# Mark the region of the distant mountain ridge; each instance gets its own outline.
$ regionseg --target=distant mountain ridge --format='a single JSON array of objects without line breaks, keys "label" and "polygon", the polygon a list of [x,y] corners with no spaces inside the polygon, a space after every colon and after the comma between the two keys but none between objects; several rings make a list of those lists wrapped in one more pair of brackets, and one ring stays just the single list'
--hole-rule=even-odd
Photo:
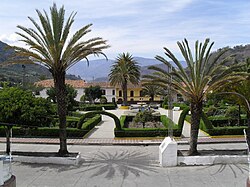
[{"label": "distant mountain ridge", "polygon": [[[87,81],[97,81],[99,82],[104,81],[108,81],[108,75],[110,72],[111,67],[115,60],[111,59],[108,60],[104,59],[98,59],[96,60],[90,60],[88,65],[86,61],[81,61],[67,71],[67,79],[79,79],[81,78]],[[33,64],[29,65],[25,65],[25,69],[22,68],[22,65],[14,65],[6,67],[0,67],[0,80],[9,80],[15,82],[21,82],[24,75],[27,82],[34,82],[39,80],[42,76],[47,79],[51,78],[51,74],[48,69],[38,64]],[[238,61],[243,61],[250,56],[250,44],[237,46],[231,48],[227,47],[220,49],[214,52],[215,56],[220,50],[227,48],[228,50],[224,56],[234,55],[235,59]],[[162,68],[166,68],[166,66],[156,59],[139,57],[133,57],[138,62],[141,67],[141,74],[143,75],[152,73],[152,70],[148,70],[148,66],[154,65]],[[0,41],[0,64],[8,59],[15,52],[10,48],[5,48],[9,46],[8,45]],[[184,66],[185,62],[181,61]]]},{"label": "distant mountain ridge", "polygon": [[[16,83],[22,83],[20,82],[24,81],[27,83],[32,83],[37,81],[41,79],[41,78],[46,79],[52,78],[51,74],[47,68],[38,64],[26,64],[23,66],[20,64],[14,64],[16,65],[12,65],[0,67],[0,81],[8,81]],[[15,53],[13,49],[7,44],[3,42],[0,41],[0,64],[10,59]],[[71,79],[76,80],[81,78],[73,75],[66,75],[67,79]]]},{"label": "distant mountain ridge", "polygon": [[[81,76],[82,79],[89,81],[98,80],[98,78],[103,78],[107,77],[110,72],[111,67],[115,60],[108,59],[110,60],[103,59],[100,59],[96,60],[91,60],[88,65],[86,61],[82,61],[77,63],[75,66],[71,67],[68,71],[68,73]],[[146,58],[140,57],[134,57],[134,58],[139,64],[142,67],[146,66],[159,64],[159,61],[155,59]]]}]

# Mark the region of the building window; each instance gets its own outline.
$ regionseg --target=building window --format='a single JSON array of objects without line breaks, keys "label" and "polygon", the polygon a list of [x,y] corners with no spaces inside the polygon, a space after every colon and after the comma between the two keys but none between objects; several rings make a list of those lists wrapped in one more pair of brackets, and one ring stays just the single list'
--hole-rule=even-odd
[{"label": "building window", "polygon": [[112,90],[112,95],[115,95],[115,90]]},{"label": "building window", "polygon": [[123,91],[119,90],[119,97],[122,97],[122,92]]},{"label": "building window", "polygon": [[120,97],[117,101],[117,104],[121,104],[123,101]]},{"label": "building window", "polygon": [[134,91],[130,91],[130,97],[134,97]]},{"label": "building window", "polygon": [[143,97],[143,91],[141,89],[140,93],[140,97]]}]

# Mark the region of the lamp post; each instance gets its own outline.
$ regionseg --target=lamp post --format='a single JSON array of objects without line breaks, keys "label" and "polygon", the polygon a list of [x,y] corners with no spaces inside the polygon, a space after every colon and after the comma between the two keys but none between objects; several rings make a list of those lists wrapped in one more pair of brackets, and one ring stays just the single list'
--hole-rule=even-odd
[{"label": "lamp post", "polygon": [[170,76],[169,78],[168,91],[168,116],[170,120],[169,124],[168,125],[168,138],[169,136],[172,140],[173,138],[173,106],[172,91],[172,74],[171,76],[172,68],[172,64],[169,68],[168,66],[168,72]]},{"label": "lamp post", "polygon": [[22,82],[22,86],[24,89],[25,85],[25,67],[26,69],[25,65],[22,65],[23,73]]}]

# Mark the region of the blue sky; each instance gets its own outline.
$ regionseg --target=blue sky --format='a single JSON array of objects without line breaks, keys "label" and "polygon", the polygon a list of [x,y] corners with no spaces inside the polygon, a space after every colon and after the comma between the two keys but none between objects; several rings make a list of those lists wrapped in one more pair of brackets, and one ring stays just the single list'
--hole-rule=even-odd
[{"label": "blue sky", "polygon": [[108,57],[112,59],[122,52],[129,52],[135,56],[139,56],[152,58],[156,55],[164,55],[163,47],[168,47],[180,60],[181,58],[176,42],[187,38],[192,43],[197,40],[203,40],[208,37],[213,41],[215,41],[214,50],[227,46],[244,45],[250,43],[250,0],[159,0],[83,0],[72,0],[68,1],[64,0],[45,0],[41,1],[27,0],[1,0],[0,7],[0,40],[11,45],[22,45],[14,33],[19,30],[15,27],[18,25],[29,27],[33,26],[26,17],[30,16],[37,19],[35,9],[48,11],[53,2],[56,2],[58,7],[64,4],[68,16],[73,10],[77,12],[76,19],[72,30],[73,32],[85,25],[89,23],[93,23],[92,32],[86,36],[86,38],[98,36],[102,37],[107,40],[111,47],[105,51]]}]

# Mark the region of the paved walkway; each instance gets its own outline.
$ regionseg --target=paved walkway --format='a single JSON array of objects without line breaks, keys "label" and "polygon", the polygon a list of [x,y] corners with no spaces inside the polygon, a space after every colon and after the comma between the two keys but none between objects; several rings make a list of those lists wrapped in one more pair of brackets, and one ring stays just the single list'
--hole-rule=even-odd
[{"label": "paved walkway", "polygon": [[[13,162],[12,167],[13,174],[17,177],[17,186],[20,187],[34,186],[41,187],[111,187],[150,187],[154,186],[161,187],[209,187],[213,186],[218,187],[236,187],[245,186],[248,175],[248,165],[244,164],[228,164],[208,166],[191,166],[171,167],[163,168],[159,166],[158,157],[158,146],[82,146],[72,145],[67,147],[70,152],[80,151],[82,156],[82,163],[78,166],[67,166],[48,164],[29,164]],[[30,151],[58,151],[58,145],[26,144],[12,144],[13,150]],[[224,149],[230,147],[234,149],[244,148],[244,144],[235,144],[213,145],[199,145],[201,149],[213,149],[217,147]],[[0,144],[0,149],[4,149],[5,144]],[[188,145],[182,145],[180,149],[184,148]]]},{"label": "paved walkway", "polygon": [[[114,138],[114,132],[115,124],[113,119],[112,118],[105,115],[102,115],[102,123],[101,123],[94,128],[85,138],[91,139],[95,139],[102,138],[107,139]],[[182,135],[184,137],[190,137],[190,122],[189,124],[186,120],[184,123]],[[128,110],[124,110],[118,109],[116,110],[108,110],[108,112],[115,114],[118,118]],[[181,111],[173,111],[173,120],[177,125],[181,112]],[[162,114],[163,115],[169,115],[168,110],[162,109],[164,108],[160,108],[156,110]],[[200,130],[199,131],[199,137],[208,137],[207,134]]]},{"label": "paved walkway", "polygon": [[[102,115],[102,121],[99,125],[95,126],[93,130],[86,136],[83,138],[92,139],[100,139],[98,138],[105,139],[111,139],[115,137],[114,134],[115,123],[113,119],[113,118],[110,117],[105,115]],[[118,110],[108,110],[108,112],[115,114],[119,119],[122,114],[123,114],[124,110],[116,109]]]}]

